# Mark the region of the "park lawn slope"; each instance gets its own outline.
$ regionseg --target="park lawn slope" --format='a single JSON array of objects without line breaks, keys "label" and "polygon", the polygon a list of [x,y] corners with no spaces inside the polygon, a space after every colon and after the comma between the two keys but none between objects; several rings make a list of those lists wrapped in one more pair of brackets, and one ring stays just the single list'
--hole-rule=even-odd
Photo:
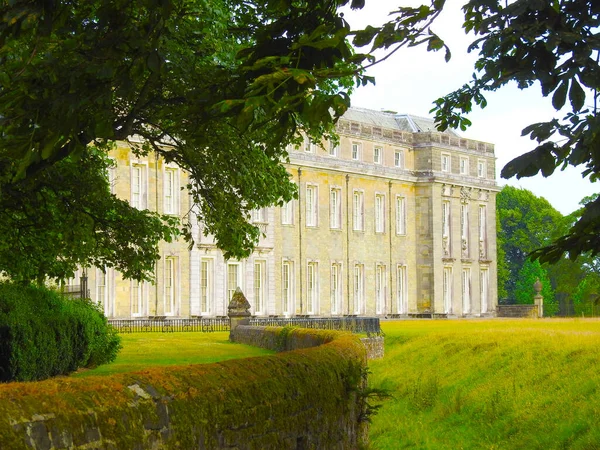
[{"label": "park lawn slope", "polygon": [[600,449],[600,351],[600,322],[593,320],[513,320],[441,321],[424,321],[384,322],[383,326],[386,336],[385,359],[370,362],[372,387],[389,389],[395,398],[386,402],[374,418],[370,434],[372,449],[420,448],[425,449],[455,448],[472,449],[548,449],[555,448]]},{"label": "park lawn slope", "polygon": [[256,347],[228,342],[229,331],[205,333],[198,332],[160,333],[126,333],[120,334],[122,341],[122,349],[113,363],[100,366],[92,370],[84,370],[73,375],[77,377],[95,375],[108,375],[119,373],[140,371],[152,367],[170,365],[203,364],[233,359],[273,354],[274,352]]}]

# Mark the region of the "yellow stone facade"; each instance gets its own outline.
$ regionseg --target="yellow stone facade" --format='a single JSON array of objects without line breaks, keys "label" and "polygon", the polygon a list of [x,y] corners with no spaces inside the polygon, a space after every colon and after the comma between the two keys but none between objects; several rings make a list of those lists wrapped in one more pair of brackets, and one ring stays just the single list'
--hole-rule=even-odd
[{"label": "yellow stone facade", "polygon": [[[399,316],[437,315],[448,316],[493,316],[497,305],[496,266],[495,166],[494,145],[467,139],[455,134],[435,132],[432,120],[407,115],[351,108],[338,123],[339,145],[306,142],[299,148],[290,148],[289,174],[298,187],[298,199],[283,207],[257,211],[252,218],[265,234],[251,257],[243,261],[226,261],[211,237],[203,235],[202,224],[191,218],[195,243],[191,252],[184,241],[161,245],[162,258],[157,264],[156,283],[139,285],[111,271],[88,270],[91,297],[103,303],[109,317],[163,316],[178,317],[226,315],[228,299],[237,286],[241,287],[252,306],[252,313],[259,316],[334,316],[338,315]],[[139,161],[123,143],[112,154],[117,164],[112,174],[114,193],[141,207],[182,216],[190,210],[190,198],[179,186],[186,185],[186,173],[151,156]],[[176,183],[177,195],[170,193]]]}]

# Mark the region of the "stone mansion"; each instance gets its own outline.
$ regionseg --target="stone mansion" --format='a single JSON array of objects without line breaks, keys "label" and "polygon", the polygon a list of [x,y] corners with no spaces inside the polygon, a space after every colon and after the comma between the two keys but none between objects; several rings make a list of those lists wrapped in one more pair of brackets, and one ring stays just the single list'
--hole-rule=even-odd
[{"label": "stone mansion", "polygon": [[[437,315],[453,317],[495,315],[497,303],[496,228],[495,200],[496,194],[494,145],[461,137],[452,131],[436,132],[432,120],[404,114],[352,108],[338,121],[339,146],[325,141],[320,146],[306,140],[300,148],[289,148],[290,160],[286,166],[298,188],[298,198],[283,206],[254,211],[252,219],[265,234],[248,260],[225,260],[211,237],[203,235],[202,223],[192,222],[195,241],[191,250],[186,242],[163,243],[154,283],[125,280],[116,270],[87,269],[91,299],[102,303],[108,318],[226,316],[228,301],[238,285],[245,292],[255,316],[336,316],[340,315],[405,316]],[[180,216],[190,211],[190,197],[179,188],[186,185],[187,173],[152,156],[139,160],[123,142],[111,154],[116,163],[109,175],[113,192],[137,207]]]}]

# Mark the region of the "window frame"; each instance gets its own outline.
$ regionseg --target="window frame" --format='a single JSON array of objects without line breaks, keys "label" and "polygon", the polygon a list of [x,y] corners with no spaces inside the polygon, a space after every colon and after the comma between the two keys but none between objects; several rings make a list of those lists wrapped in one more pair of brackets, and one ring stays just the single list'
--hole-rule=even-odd
[{"label": "window frame", "polygon": [[385,206],[386,200],[386,194],[377,192],[375,195],[375,202],[374,206],[375,212],[375,234],[385,234],[386,218],[386,210]]},{"label": "window frame", "polygon": [[[295,311],[294,294],[294,264],[293,260],[287,259],[283,259],[282,262],[281,282],[282,296],[281,310],[285,316],[289,316],[293,315]],[[287,277],[285,276],[287,271]]]},{"label": "window frame", "polygon": [[342,228],[342,213],[341,188],[336,186],[330,188],[329,216],[330,220],[329,221],[330,229],[341,230]]},{"label": "window frame", "polygon": [[[164,275],[163,280],[164,284],[163,291],[163,300],[164,314],[167,316],[176,316],[178,312],[178,291],[177,286],[179,278],[178,267],[178,257],[169,255],[164,258]],[[170,308],[166,308],[168,304]]]},{"label": "window frame", "polygon": [[[359,189],[353,189],[353,231],[359,231],[364,232],[365,228],[365,212],[364,191]],[[360,199],[359,200],[359,205],[357,206],[356,198]]]},{"label": "window frame", "polygon": [[448,173],[452,172],[451,171],[451,154],[449,153],[441,153],[441,172]]},{"label": "window frame", "polygon": [[395,149],[394,158],[394,166],[397,168],[404,169],[405,167],[405,157],[404,150],[402,149]]},{"label": "window frame", "polygon": [[[215,257],[200,257],[200,274],[199,278],[200,284],[200,289],[199,294],[200,298],[199,305],[201,314],[211,315],[214,307],[215,291]],[[206,286],[202,285],[204,284],[203,266],[206,264],[207,268],[206,273]],[[206,288],[206,294],[202,291]]]},{"label": "window frame", "polygon": [[[306,214],[305,221],[306,227],[311,227],[313,228],[318,227],[318,213],[319,209],[318,202],[319,194],[318,185],[310,183],[306,183],[305,190],[305,206]],[[311,201],[309,204],[309,190],[311,193]]]},{"label": "window frame", "polygon": [[462,306],[463,314],[467,314],[471,313],[472,305],[471,282],[471,268],[462,268],[461,275],[462,297]]},{"label": "window frame", "polygon": [[318,262],[313,260],[308,260],[306,267],[307,268],[306,275],[306,284],[307,314],[312,315],[318,314],[319,310],[319,285]]},{"label": "window frame", "polygon": [[[253,267],[253,284],[254,306],[254,313],[258,315],[265,315],[267,312],[267,273],[266,275],[267,261],[264,259],[255,259]],[[257,277],[257,267],[260,267],[260,272]],[[257,279],[259,284],[257,294]]]},{"label": "window frame", "polygon": [[483,159],[478,159],[477,173],[479,178],[487,178],[487,161]]},{"label": "window frame", "polygon": [[364,306],[364,264],[359,263],[355,263],[353,271],[353,314],[358,315],[362,313]]},{"label": "window frame", "polygon": [[407,281],[407,268],[405,264],[398,264],[396,272],[396,302],[397,310],[398,314],[408,314],[408,304]]},{"label": "window frame", "polygon": [[381,165],[383,161],[383,147],[381,146],[374,146],[373,149],[373,163],[379,165]]},{"label": "window frame", "polygon": [[384,313],[385,309],[385,305],[387,282],[387,272],[385,264],[377,263],[375,267],[375,300],[376,314],[380,315]]},{"label": "window frame", "polygon": [[405,196],[398,194],[396,196],[396,235],[403,236],[407,235],[407,213],[406,208],[407,200]]},{"label": "window frame", "polygon": [[444,309],[444,313],[448,314],[452,314],[453,308],[452,301],[453,303],[453,268],[450,266],[444,266],[443,269],[442,293],[442,297]]},{"label": "window frame", "polygon": [[361,161],[362,159],[362,143],[356,142],[352,142],[351,147],[351,159],[355,161]]},{"label": "window frame", "polygon": [[[148,208],[148,163],[144,161],[131,160],[130,177],[131,182],[130,191],[131,189],[130,198],[130,205],[135,208],[140,210],[144,210]],[[138,196],[138,200],[134,202],[134,195],[136,195],[135,189],[136,185],[134,182],[134,173],[139,170],[139,183],[137,183],[139,189]]]},{"label": "window frame", "polygon": [[459,171],[461,175],[469,175],[469,158],[466,156],[460,156],[459,161]]},{"label": "window frame", "polygon": [[343,287],[342,276],[342,264],[338,262],[332,262],[330,268],[330,313],[333,315],[338,315],[342,313],[342,298],[343,294],[342,291]]}]

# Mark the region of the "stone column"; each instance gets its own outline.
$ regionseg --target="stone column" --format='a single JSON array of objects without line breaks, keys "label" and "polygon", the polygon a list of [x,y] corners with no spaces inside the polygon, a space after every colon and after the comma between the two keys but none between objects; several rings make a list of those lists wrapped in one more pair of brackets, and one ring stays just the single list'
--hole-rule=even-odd
[{"label": "stone column", "polygon": [[536,282],[535,282],[533,286],[535,291],[534,299],[534,303],[537,307],[538,311],[538,318],[544,317],[543,316],[543,296],[541,295],[541,291],[543,287],[542,283],[540,282],[539,277]]},{"label": "stone column", "polygon": [[238,287],[233,295],[228,307],[228,316],[230,319],[230,340],[232,340],[232,334],[238,325],[249,325],[249,317],[251,316],[250,309],[251,307],[245,296],[239,287]]}]

